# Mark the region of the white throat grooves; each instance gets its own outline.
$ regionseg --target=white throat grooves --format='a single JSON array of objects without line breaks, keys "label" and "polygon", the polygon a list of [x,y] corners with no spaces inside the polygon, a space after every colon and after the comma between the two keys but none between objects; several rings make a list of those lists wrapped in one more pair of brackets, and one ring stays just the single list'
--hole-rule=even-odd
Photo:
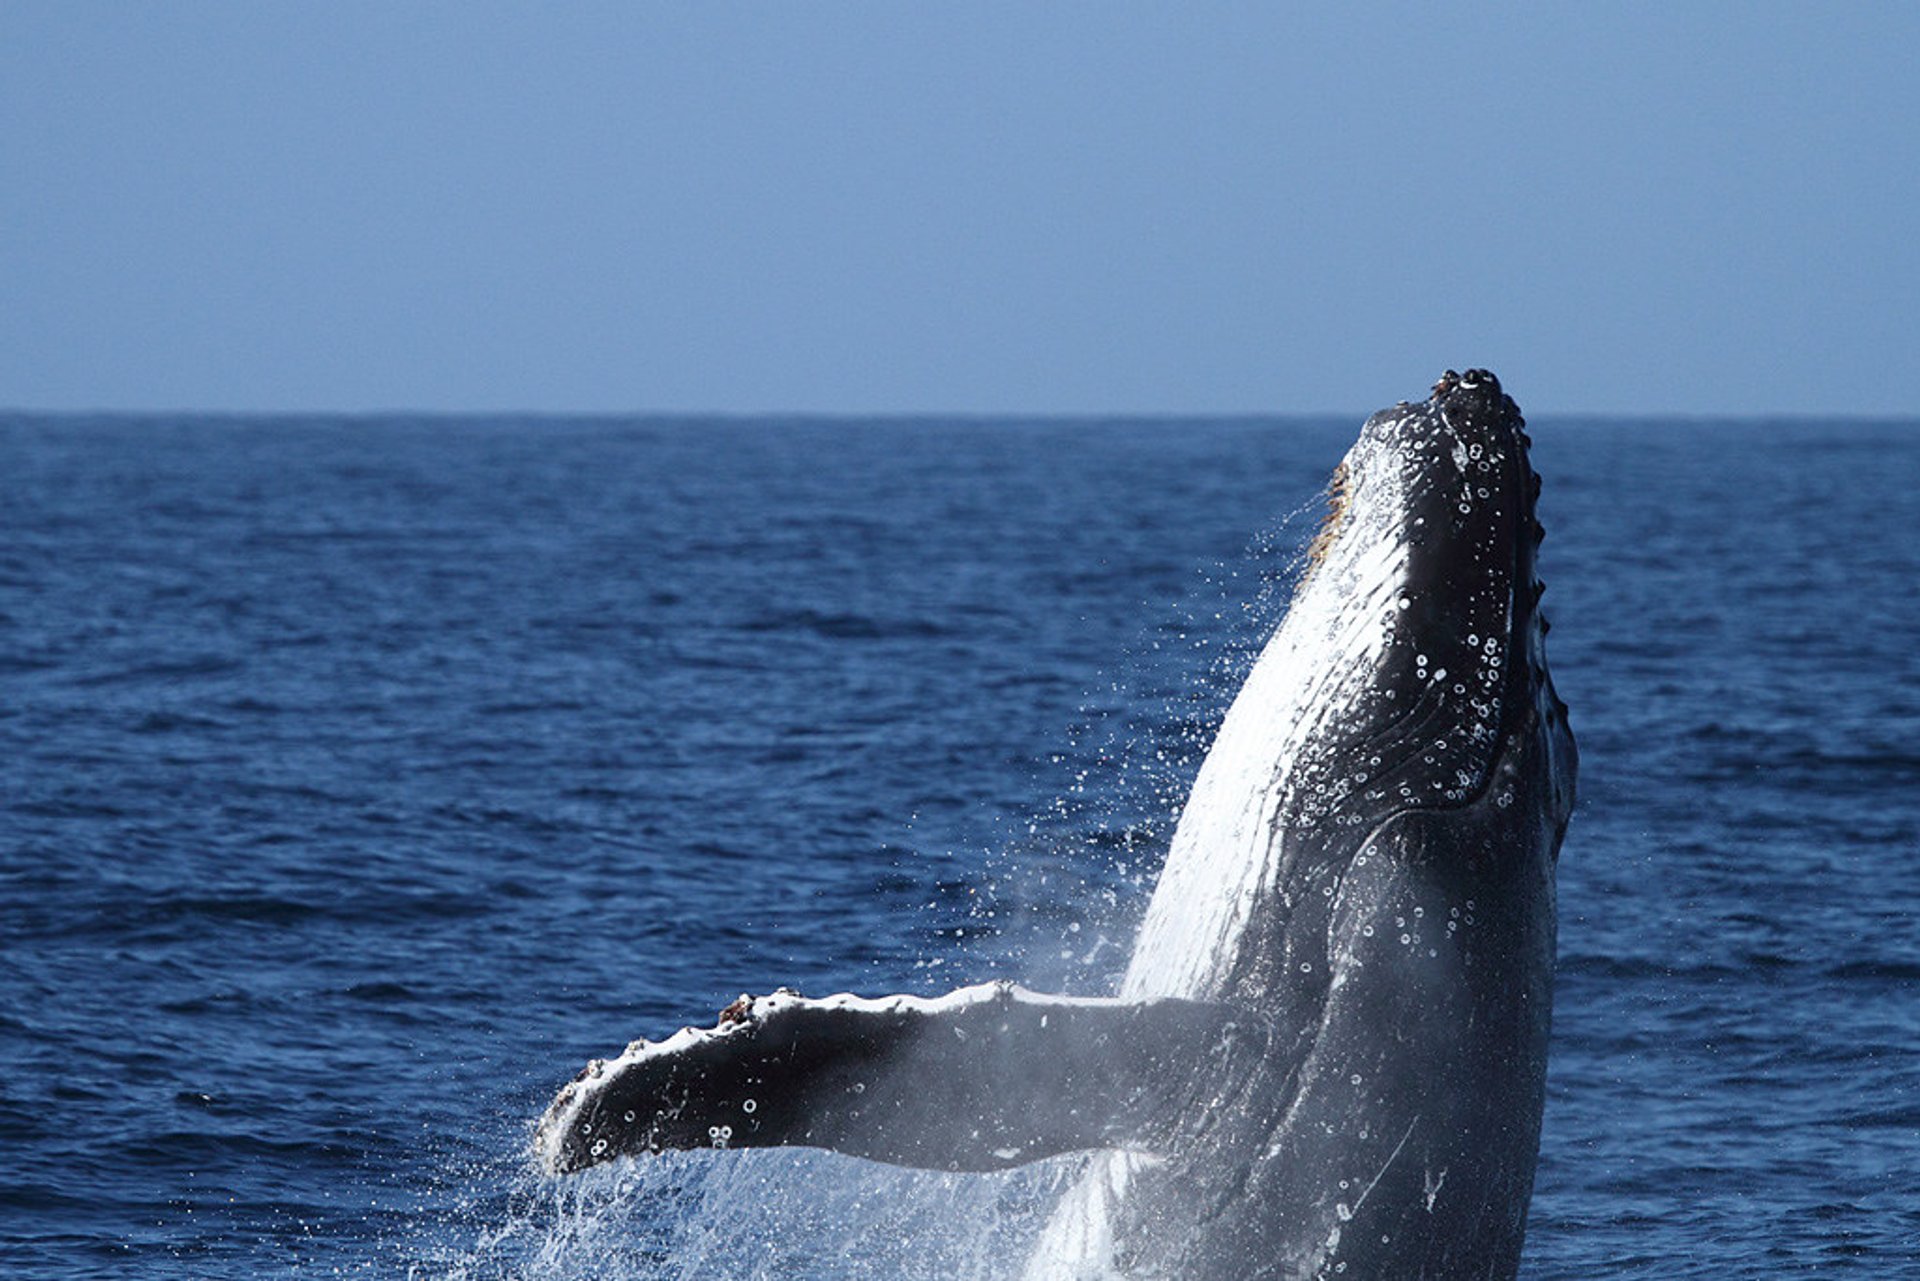
[{"label": "white throat grooves", "polygon": [[1133,999],[1167,996],[1207,999],[1232,964],[1243,929],[1262,892],[1277,881],[1282,835],[1277,820],[1292,786],[1320,771],[1305,769],[1326,725],[1337,722],[1374,683],[1397,612],[1395,602],[1406,575],[1409,552],[1404,530],[1396,527],[1403,505],[1398,494],[1379,491],[1401,485],[1398,466],[1369,466],[1350,456],[1350,475],[1365,476],[1368,490],[1352,493],[1345,526],[1309,577],[1230,708],[1210,749],[1180,820],[1120,994]]}]

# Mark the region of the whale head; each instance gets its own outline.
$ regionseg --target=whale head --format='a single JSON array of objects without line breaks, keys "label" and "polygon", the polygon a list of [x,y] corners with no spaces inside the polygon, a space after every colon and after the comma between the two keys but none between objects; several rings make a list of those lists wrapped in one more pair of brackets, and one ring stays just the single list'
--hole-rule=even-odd
[{"label": "whale head", "polygon": [[1334,634],[1372,625],[1379,631],[1356,648],[1349,696],[1302,757],[1327,790],[1300,806],[1303,818],[1339,811],[1352,823],[1368,823],[1404,807],[1475,805],[1492,793],[1497,768],[1524,735],[1546,734],[1554,786],[1543,800],[1562,829],[1572,804],[1572,742],[1546,666],[1536,551],[1544,533],[1534,513],[1541,482],[1530,464],[1524,418],[1491,372],[1444,373],[1425,402],[1404,403],[1371,416],[1335,475],[1329,519],[1312,553],[1298,611],[1332,620]]},{"label": "whale head", "polygon": [[[1267,982],[1277,961],[1325,969],[1320,947],[1295,921],[1379,825],[1410,811],[1490,807],[1543,822],[1556,848],[1573,803],[1574,747],[1547,670],[1535,559],[1542,532],[1534,512],[1540,482],[1530,466],[1524,419],[1491,372],[1444,373],[1428,399],[1383,410],[1368,419],[1329,485],[1329,509],[1290,609],[1230,707],[1184,810],[1125,982],[1128,994],[1213,998]],[[1541,783],[1523,799],[1511,784],[1524,775]]]}]

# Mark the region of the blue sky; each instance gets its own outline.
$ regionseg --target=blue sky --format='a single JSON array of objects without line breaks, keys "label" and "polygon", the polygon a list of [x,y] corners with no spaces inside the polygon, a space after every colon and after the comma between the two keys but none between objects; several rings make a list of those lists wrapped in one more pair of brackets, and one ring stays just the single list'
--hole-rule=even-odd
[{"label": "blue sky", "polygon": [[1417,393],[1446,365],[1489,365],[1533,412],[1910,413],[1920,372],[1920,4],[1691,3],[1497,6],[1075,3],[548,4],[35,3],[0,2],[0,406],[41,409],[975,412],[1353,412]]}]

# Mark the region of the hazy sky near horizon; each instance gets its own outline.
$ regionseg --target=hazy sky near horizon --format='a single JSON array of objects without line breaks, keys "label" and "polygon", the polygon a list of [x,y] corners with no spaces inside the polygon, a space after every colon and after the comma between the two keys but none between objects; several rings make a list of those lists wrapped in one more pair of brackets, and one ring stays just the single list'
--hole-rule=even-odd
[{"label": "hazy sky near horizon", "polygon": [[1531,412],[1912,413],[1920,360],[1920,4],[1293,5],[1266,3],[175,3],[0,0],[0,406],[34,409],[869,412],[1349,412],[1417,395],[1445,366],[1491,366]]}]

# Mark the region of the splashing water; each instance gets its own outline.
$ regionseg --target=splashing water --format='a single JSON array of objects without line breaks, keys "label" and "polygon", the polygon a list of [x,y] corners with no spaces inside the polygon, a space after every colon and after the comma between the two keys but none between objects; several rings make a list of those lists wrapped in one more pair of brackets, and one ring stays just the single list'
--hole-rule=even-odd
[{"label": "splashing water", "polygon": [[[482,1230],[469,1245],[429,1247],[406,1271],[416,1281],[681,1281],[717,1277],[749,1281],[783,1281],[800,1275],[825,1281],[936,1281],[943,1278],[988,1281],[1017,1277],[1047,1210],[1079,1164],[1072,1157],[994,1176],[901,1170],[805,1149],[765,1149],[728,1153],[692,1152],[611,1164],[563,1181],[524,1172],[511,1179],[503,1223]],[[459,1216],[500,1212],[496,1205],[460,1208]]]}]

